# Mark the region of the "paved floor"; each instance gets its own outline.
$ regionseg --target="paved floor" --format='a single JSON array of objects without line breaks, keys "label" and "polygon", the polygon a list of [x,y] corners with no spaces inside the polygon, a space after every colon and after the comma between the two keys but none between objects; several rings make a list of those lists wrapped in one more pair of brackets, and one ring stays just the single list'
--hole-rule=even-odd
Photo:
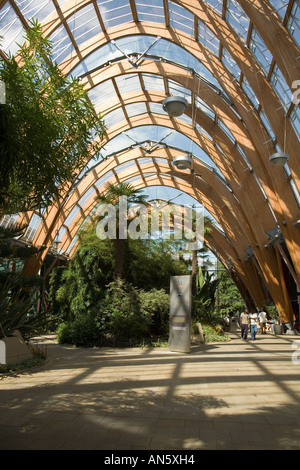
[{"label": "paved floor", "polygon": [[163,348],[151,349],[78,349],[56,344],[54,335],[38,340],[48,344],[47,360],[42,366],[0,379],[0,449],[103,449],[107,450],[162,449],[300,449],[300,361],[296,347],[300,350],[300,336],[258,336],[256,341],[243,342],[237,334],[231,334],[231,341],[227,343],[213,343],[193,347],[191,354],[175,353]]}]

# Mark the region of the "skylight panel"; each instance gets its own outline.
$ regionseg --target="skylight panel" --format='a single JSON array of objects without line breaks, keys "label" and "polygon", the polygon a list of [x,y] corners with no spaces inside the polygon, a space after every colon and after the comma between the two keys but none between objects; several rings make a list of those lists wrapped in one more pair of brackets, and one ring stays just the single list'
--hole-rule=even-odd
[{"label": "skylight panel", "polygon": [[96,107],[100,105],[108,100],[113,100],[111,99],[117,98],[117,94],[111,80],[104,82],[93,88],[88,92],[89,97],[93,105]]},{"label": "skylight panel", "polygon": [[229,138],[233,143],[235,143],[235,139],[228,127],[224,124],[222,120],[218,119],[218,124],[219,126],[223,131]]},{"label": "skylight panel", "polygon": [[80,209],[79,208],[76,204],[75,206],[71,211],[67,218],[65,220],[64,225],[68,227],[71,223],[78,213]]},{"label": "skylight panel", "polygon": [[215,114],[211,108],[202,100],[197,96],[195,98],[195,104],[197,107],[198,108],[207,115],[213,120],[215,119]]},{"label": "skylight panel", "polygon": [[253,90],[249,84],[248,80],[244,77],[243,78],[241,86],[243,90],[244,91],[251,102],[254,108],[256,109],[258,108],[260,103],[259,102]]},{"label": "skylight panel", "polygon": [[142,74],[142,78],[145,90],[160,91],[164,92],[164,81],[162,77],[157,75],[147,74]]},{"label": "skylight panel", "polygon": [[105,127],[108,128],[116,124],[121,121],[125,120],[125,116],[123,110],[120,108],[109,113],[104,116]]},{"label": "skylight panel", "polygon": [[276,136],[275,135],[269,122],[263,110],[261,110],[259,114],[261,120],[267,132],[270,137],[271,140],[274,140]]},{"label": "skylight panel", "polygon": [[133,91],[141,91],[141,87],[138,75],[136,74],[127,74],[129,75],[124,75],[116,77],[115,80],[119,90],[120,94],[127,93]]},{"label": "skylight panel", "polygon": [[60,63],[75,49],[68,34],[64,26],[65,25],[60,25],[49,38],[52,43],[53,48],[52,49],[52,56],[54,61]]},{"label": "skylight panel", "polygon": [[176,4],[169,0],[168,6],[169,4],[169,10],[170,26],[181,30],[190,35],[194,36],[194,15],[184,8]]},{"label": "skylight panel", "polygon": [[249,47],[255,58],[267,77],[273,57],[266,45],[259,34],[256,28],[254,26],[252,30],[250,42]]},{"label": "skylight panel", "polygon": [[168,85],[168,88],[170,95],[182,96],[183,97],[190,101],[189,99],[191,95],[191,91],[180,84],[171,80],[169,80],[167,81]]},{"label": "skylight panel", "polygon": [[288,110],[287,109],[291,103],[292,99],[292,95],[291,91],[288,86],[285,79],[282,74],[277,64],[276,64],[274,68],[271,76],[270,81],[276,93],[280,99],[282,104],[286,110]]},{"label": "skylight panel", "polygon": [[81,207],[85,206],[84,205],[88,200],[95,192],[95,188],[94,187],[90,187],[80,199],[78,202],[78,205]]},{"label": "skylight panel", "polygon": [[145,103],[131,103],[133,104],[126,105],[125,108],[127,113],[129,117],[132,117],[141,114],[146,114],[147,112],[147,108]]},{"label": "skylight panel", "polygon": [[72,250],[78,239],[78,237],[79,236],[75,235],[67,250],[66,251],[67,254],[69,254]]},{"label": "skylight panel", "polygon": [[93,5],[91,4],[75,12],[67,21],[69,27],[78,45],[89,39],[95,35],[101,32],[101,27],[99,22]]},{"label": "skylight panel", "polygon": [[96,0],[103,20],[106,28],[108,28],[122,24],[128,22],[133,21],[132,13],[130,7],[129,0]]},{"label": "skylight panel", "polygon": [[73,77],[78,77],[94,69],[95,68],[99,68],[110,60],[120,57],[121,53],[110,41],[109,43],[97,49],[90,54],[75,67],[71,74]]},{"label": "skylight panel", "polygon": [[28,20],[34,17],[36,19],[41,23],[43,21],[54,11],[55,11],[55,7],[52,0],[32,0],[30,1],[26,0],[15,0],[15,4],[17,5],[21,12],[24,17]]},{"label": "skylight panel", "polygon": [[115,169],[115,171],[117,174],[120,173],[125,170],[131,167],[135,167],[136,170],[136,164],[134,160],[130,160],[118,165]]},{"label": "skylight panel", "polygon": [[63,237],[65,234],[67,230],[66,227],[62,226],[56,236],[56,239],[60,242],[61,242]]},{"label": "skylight panel", "polygon": [[290,116],[290,119],[294,129],[300,141],[300,110],[299,106],[295,106]]},{"label": "skylight panel", "polygon": [[219,49],[219,41],[209,28],[201,21],[199,19],[198,24],[198,41],[210,50],[213,54],[218,55]]},{"label": "skylight panel", "polygon": [[24,237],[28,240],[32,241],[42,220],[42,218],[36,214],[33,214],[30,220],[30,222],[26,231],[24,235]]},{"label": "skylight panel", "polygon": [[295,1],[292,10],[287,24],[287,28],[290,33],[293,37],[297,45],[300,47],[300,6],[299,2]]},{"label": "skylight panel", "polygon": [[95,182],[94,184],[98,189],[113,177],[114,175],[112,171],[109,171]]},{"label": "skylight panel", "polygon": [[241,71],[238,65],[237,64],[225,48],[223,48],[222,51],[222,56],[221,61],[237,80],[239,80],[241,73]]},{"label": "skylight panel", "polygon": [[165,111],[164,111],[161,103],[155,103],[152,102],[148,103],[149,108],[151,113],[158,114],[165,114]]},{"label": "skylight panel", "polygon": [[269,0],[269,1],[278,15],[283,19],[286,13],[287,8],[289,1],[287,0]]},{"label": "skylight panel", "polygon": [[228,23],[234,30],[237,34],[239,36],[246,42],[249,26],[249,19],[245,12],[239,4],[237,0],[227,0],[226,7],[226,11],[225,18]]},{"label": "skylight panel", "polygon": [[164,11],[163,0],[152,0],[150,4],[146,4],[146,2],[141,3],[141,2],[136,1],[136,8],[138,16],[139,21],[147,21],[154,22],[165,23],[165,18]]},{"label": "skylight panel", "polygon": [[24,42],[25,30],[24,32],[23,26],[9,2],[7,2],[0,11],[0,39],[1,49],[5,51],[8,54],[15,54],[19,48],[18,44],[23,44]]},{"label": "skylight panel", "polygon": [[223,0],[206,0],[206,3],[215,11],[221,16],[222,16],[223,4]]}]

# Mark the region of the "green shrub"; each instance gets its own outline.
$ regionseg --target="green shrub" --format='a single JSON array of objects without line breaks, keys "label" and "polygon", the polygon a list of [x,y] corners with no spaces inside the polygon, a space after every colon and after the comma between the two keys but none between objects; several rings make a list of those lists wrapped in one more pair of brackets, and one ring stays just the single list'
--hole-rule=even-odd
[{"label": "green shrub", "polygon": [[215,325],[206,323],[202,324],[201,324],[203,332],[205,336],[205,342],[221,342],[230,341],[230,337],[223,332],[221,327],[219,325]]},{"label": "green shrub", "polygon": [[102,324],[106,333],[116,336],[128,338],[142,338],[149,330],[150,320],[148,315],[141,311],[140,306],[139,291],[131,285],[121,280],[117,280],[109,284],[107,289],[105,298],[101,306],[101,310],[98,316],[99,324]]},{"label": "green shrub", "polygon": [[168,334],[169,328],[169,311],[170,303],[169,294],[166,293],[164,289],[153,289],[147,292],[145,291],[141,291],[139,296],[140,300],[140,304],[141,312],[147,317],[150,324],[150,331],[152,334],[164,336]]},{"label": "green shrub", "polygon": [[78,347],[92,347],[101,343],[101,333],[95,319],[92,315],[88,314],[86,316],[82,315],[77,317],[73,322],[62,323],[58,328],[58,343],[64,343],[73,344]]}]

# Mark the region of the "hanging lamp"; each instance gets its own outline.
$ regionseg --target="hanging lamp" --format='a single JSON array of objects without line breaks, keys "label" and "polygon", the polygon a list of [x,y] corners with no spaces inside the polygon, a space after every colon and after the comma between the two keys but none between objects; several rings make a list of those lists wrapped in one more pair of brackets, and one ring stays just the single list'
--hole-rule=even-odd
[{"label": "hanging lamp", "polygon": [[285,153],[281,152],[277,152],[275,153],[269,157],[269,160],[273,165],[278,166],[284,166],[287,162],[289,158],[289,155]]},{"label": "hanging lamp", "polygon": [[192,164],[192,158],[188,156],[184,155],[182,155],[174,158],[173,163],[179,170],[184,170],[190,168]]},{"label": "hanging lamp", "polygon": [[173,96],[166,98],[163,102],[163,109],[172,117],[177,117],[183,114],[185,111],[188,105],[188,101],[183,97],[179,96]]}]

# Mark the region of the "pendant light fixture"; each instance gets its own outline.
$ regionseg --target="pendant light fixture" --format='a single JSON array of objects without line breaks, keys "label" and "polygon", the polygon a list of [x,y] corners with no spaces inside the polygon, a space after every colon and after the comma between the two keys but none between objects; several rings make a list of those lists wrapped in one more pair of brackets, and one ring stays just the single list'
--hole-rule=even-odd
[{"label": "pendant light fixture", "polygon": [[277,152],[275,153],[269,157],[269,160],[273,165],[278,166],[284,166],[287,162],[289,158],[289,155],[285,153],[281,152]]},{"label": "pendant light fixture", "polygon": [[174,158],[173,163],[177,168],[177,169],[182,170],[188,169],[191,167],[192,163],[192,159],[191,157],[186,155],[182,155]]},{"label": "pendant light fixture", "polygon": [[184,97],[178,96],[170,96],[163,101],[163,109],[172,117],[178,117],[184,113],[187,108],[188,104],[188,102]]},{"label": "pendant light fixture", "polygon": [[284,126],[283,147],[284,147],[283,152],[277,152],[273,154],[269,157],[269,161],[275,166],[283,167],[287,162],[289,158],[289,156],[286,152],[285,154],[286,136],[286,123],[287,115],[285,114],[284,122]]}]

